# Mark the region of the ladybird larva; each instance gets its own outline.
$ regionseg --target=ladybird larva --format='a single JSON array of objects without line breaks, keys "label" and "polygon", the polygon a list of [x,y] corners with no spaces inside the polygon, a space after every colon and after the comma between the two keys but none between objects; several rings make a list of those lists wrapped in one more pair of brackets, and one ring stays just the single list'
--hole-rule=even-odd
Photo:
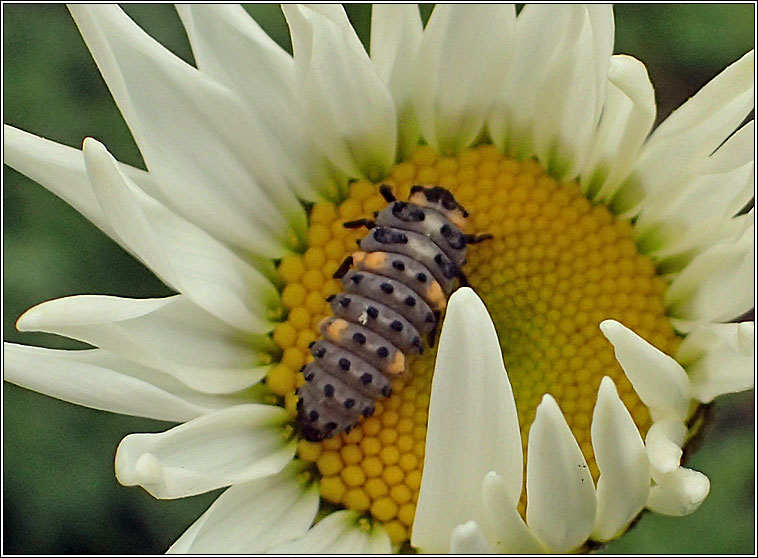
[{"label": "ladybird larva", "polygon": [[466,245],[489,239],[490,235],[467,235],[462,232],[468,213],[444,187],[413,186],[408,202],[396,200],[388,186],[381,186],[380,192],[389,204],[376,215],[376,220],[362,219],[345,223],[348,228],[366,227],[370,232],[358,242],[359,249],[346,259],[333,276],[342,280],[343,292],[328,298],[333,313],[319,324],[321,338],[310,345],[314,359],[302,368],[306,382],[298,389],[298,421],[305,440],[317,441],[351,429],[362,417],[372,415],[376,398],[392,396],[391,380],[406,373],[408,355],[424,351],[424,336],[428,336],[428,343],[432,346],[441,314],[457,282],[467,284],[461,268],[466,262]]}]

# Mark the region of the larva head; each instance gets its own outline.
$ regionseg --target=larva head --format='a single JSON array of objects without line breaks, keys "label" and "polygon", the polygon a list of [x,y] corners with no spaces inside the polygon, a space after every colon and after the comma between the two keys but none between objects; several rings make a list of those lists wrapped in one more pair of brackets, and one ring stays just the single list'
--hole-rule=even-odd
[{"label": "larva head", "polygon": [[456,226],[461,230],[465,230],[468,213],[462,205],[458,203],[451,192],[444,188],[439,186],[427,187],[417,185],[412,187],[409,201],[414,204],[436,210],[443,214]]}]

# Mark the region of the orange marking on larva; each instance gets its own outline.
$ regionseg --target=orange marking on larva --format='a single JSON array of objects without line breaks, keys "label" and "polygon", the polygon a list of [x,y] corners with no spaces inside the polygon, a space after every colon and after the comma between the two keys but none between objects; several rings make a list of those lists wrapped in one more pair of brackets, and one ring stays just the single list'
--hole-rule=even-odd
[{"label": "orange marking on larva", "polygon": [[368,254],[363,263],[363,267],[366,269],[373,270],[380,269],[384,267],[388,259],[388,254],[385,252],[373,252]]},{"label": "orange marking on larva", "polygon": [[362,251],[357,251],[359,252],[353,252],[352,254],[353,264],[355,265],[360,264],[363,262],[367,255],[367,253]]},{"label": "orange marking on larva", "polygon": [[338,341],[342,339],[344,331],[348,328],[348,322],[343,319],[337,318],[331,321],[324,332],[327,337],[332,341]]},{"label": "orange marking on larva", "polygon": [[397,375],[401,374],[406,371],[406,363],[404,355],[401,351],[396,351],[393,361],[387,369],[390,374]]},{"label": "orange marking on larva", "polygon": [[427,300],[432,303],[436,310],[443,310],[446,306],[446,299],[444,294],[440,285],[437,281],[433,281],[428,287],[425,295]]},{"label": "orange marking on larva", "polygon": [[457,227],[461,230],[465,230],[467,227],[467,220],[459,210],[454,210],[445,212],[447,218]]}]

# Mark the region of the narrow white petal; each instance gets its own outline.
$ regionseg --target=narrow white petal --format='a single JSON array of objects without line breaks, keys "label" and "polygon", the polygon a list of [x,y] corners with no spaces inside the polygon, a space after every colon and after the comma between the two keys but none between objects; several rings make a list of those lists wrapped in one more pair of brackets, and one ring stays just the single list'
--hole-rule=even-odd
[{"label": "narrow white petal", "polygon": [[302,473],[303,467],[300,463],[294,462],[279,473],[241,484],[236,484],[225,491],[195,523],[177,541],[169,551],[176,553],[209,554],[250,554],[266,552],[274,546],[302,536],[308,531],[318,511],[319,499],[317,484],[305,485],[299,477]]},{"label": "narrow white petal", "polygon": [[424,30],[415,65],[414,80],[414,104],[422,134],[428,143],[444,153],[455,153],[468,146],[477,138],[484,124],[484,120],[503,77],[502,69],[509,56],[514,33],[515,11],[513,5],[470,5],[439,4],[435,8]]},{"label": "narrow white petal", "polygon": [[606,320],[600,324],[601,330],[607,339],[613,344],[616,358],[642,401],[649,407],[653,420],[670,419],[682,421],[687,417],[689,405],[690,387],[687,375],[682,367],[675,360],[658,349],[618,322],[611,320]]},{"label": "narrow white petal", "polygon": [[281,257],[297,242],[296,234],[303,234],[306,224],[303,208],[269,165],[272,158],[266,143],[267,137],[236,95],[207,75],[187,64],[164,48],[145,33],[115,5],[88,5],[70,5],[70,10],[138,145],[148,168],[162,194],[161,200],[187,218],[217,237],[254,253],[269,257]]},{"label": "narrow white petal", "polygon": [[605,97],[604,91],[613,41],[613,21],[610,6],[587,7],[574,5],[526,5],[517,18],[513,58],[506,72],[507,78],[496,102],[488,123],[494,142],[511,154],[522,156],[536,155],[552,173],[568,178],[575,176],[581,169],[589,153]]},{"label": "narrow white petal", "polygon": [[625,406],[619,397],[613,382],[608,376],[601,381],[592,421],[591,432],[593,450],[600,473],[597,485],[597,497],[598,503],[593,538],[599,540],[610,540],[627,527],[630,522],[646,505],[650,488],[650,468],[644,444],[636,425]]},{"label": "narrow white petal", "polygon": [[646,69],[643,63],[627,55],[617,55],[612,57],[608,73],[603,110],[588,160],[581,174],[580,184],[590,199],[605,200],[610,199],[623,180],[629,175],[637,158],[638,153],[654,122],[656,111],[654,91]]},{"label": "narrow white petal", "polygon": [[451,537],[450,548],[450,554],[491,554],[495,552],[489,545],[479,525],[474,521],[470,521],[464,524],[459,525],[454,529]]},{"label": "narrow white petal", "polygon": [[750,51],[738,61],[728,67],[673,113],[655,130],[643,149],[634,171],[634,179],[623,186],[614,200],[613,205],[616,212],[632,214],[660,194],[666,195],[667,186],[670,182],[716,150],[743,121],[754,105],[754,52]]},{"label": "narrow white petal", "polygon": [[754,144],[754,123],[751,121],[740,129],[693,173],[685,175],[666,189],[667,196],[661,195],[646,205],[635,224],[635,233],[642,250],[651,254],[657,259],[687,250],[706,242],[730,219],[747,204],[753,195],[755,183]]},{"label": "narrow white petal", "polygon": [[656,478],[656,484],[651,490],[647,507],[653,511],[664,515],[679,516],[687,515],[695,511],[708,495],[710,488],[710,482],[704,474],[690,469],[680,467],[674,471]]},{"label": "narrow white petal", "polygon": [[330,178],[328,166],[320,151],[308,134],[302,133],[307,124],[297,97],[294,61],[291,56],[263,31],[241,6],[229,4],[190,4],[177,6],[177,10],[187,31],[197,66],[203,72],[230,88],[240,97],[265,132],[267,145],[274,155],[269,163],[279,166],[289,185],[301,198],[312,201],[322,196],[336,198],[337,187]]},{"label": "narrow white petal", "polygon": [[691,320],[714,321],[726,321],[736,318],[754,306],[754,278],[755,246],[754,227],[752,223],[740,236],[720,243],[709,248],[698,255],[675,277],[668,289],[665,298],[670,316]]},{"label": "narrow white petal", "polygon": [[407,157],[418,142],[420,132],[413,105],[413,75],[418,49],[421,42],[423,26],[417,4],[376,4],[372,6],[370,43],[371,47],[370,55],[379,75],[387,85],[395,102],[398,125],[398,145],[397,154],[399,160]]},{"label": "narrow white petal", "polygon": [[526,524],[521,516],[504,480],[494,472],[489,472],[484,479],[482,487],[485,515],[483,524],[489,543],[498,553],[509,554],[537,554],[548,553],[547,549]]},{"label": "narrow white petal", "polygon": [[586,541],[594,526],[597,503],[592,477],[585,459],[555,400],[547,393],[537,408],[536,415],[529,433],[527,456],[527,522],[530,528],[552,552],[561,553],[577,548]]},{"label": "narrow white petal", "polygon": [[102,209],[114,231],[139,259],[166,283],[218,318],[241,330],[260,333],[271,330],[269,312],[277,306],[278,295],[272,284],[259,272],[243,261],[231,250],[189,222],[170,212],[156,200],[137,188],[116,166],[115,161],[103,146],[89,137],[84,143],[84,155],[91,186]]},{"label": "narrow white petal", "polygon": [[141,364],[162,370],[194,389],[209,393],[231,393],[247,388],[261,380],[269,367],[261,365],[262,355],[255,350],[255,338],[226,324],[198,307],[182,295],[161,299],[131,299],[94,295],[80,295],[46,302],[27,311],[19,318],[17,326],[20,331],[44,331],[80,340]]},{"label": "narrow white petal", "polygon": [[201,529],[208,515],[208,509],[171,545],[165,554],[189,554],[191,546]]},{"label": "narrow white petal", "polygon": [[133,434],[124,438],[118,446],[115,463],[117,480],[127,486],[139,485],[157,498],[178,498],[202,493],[222,487],[259,478],[279,472],[293,458],[296,442],[286,440],[283,424],[290,419],[285,409],[269,405],[248,404],[239,405],[203,416],[164,432],[152,434]]},{"label": "narrow white petal", "polygon": [[682,455],[682,449],[687,431],[686,425],[680,421],[668,420],[662,420],[654,423],[650,428],[646,437],[646,449],[653,472],[657,475],[671,472],[679,468]]},{"label": "narrow white petal", "polygon": [[397,126],[395,106],[391,95],[356,36],[340,6],[329,7],[330,17],[326,17],[319,10],[288,4],[282,7],[291,31],[300,98],[306,118],[311,125],[310,132],[330,160],[350,177],[378,177],[384,175],[394,161],[397,142]]},{"label": "narrow white petal", "polygon": [[[80,150],[42,138],[6,124],[4,128],[4,163],[34,180],[70,205],[128,251],[129,249],[114,232],[90,186],[86,171],[83,154]],[[119,163],[120,169],[144,190],[149,192],[155,190],[152,179],[147,172]]]},{"label": "narrow white petal", "polygon": [[719,395],[753,389],[755,380],[754,361],[754,322],[742,322],[725,324],[698,324],[681,343],[677,356],[689,373],[693,395],[703,402],[708,403]]},{"label": "narrow white petal", "polygon": [[453,528],[470,520],[480,521],[483,510],[481,499],[482,479],[492,470],[506,480],[512,504],[517,502],[521,494],[523,462],[517,412],[496,332],[485,306],[470,288],[461,288],[452,295],[442,328],[431,392],[424,469],[413,529],[412,545],[427,552],[447,552]]},{"label": "narrow white petal", "polygon": [[66,351],[4,343],[4,379],[19,386],[78,405],[111,412],[174,422],[183,422],[234,404],[240,401],[230,398],[204,395],[197,393],[163,373],[114,356],[100,350]]},{"label": "narrow white petal", "polygon": [[276,554],[351,554],[355,555],[372,554],[389,554],[391,550],[391,544],[388,535],[376,522],[371,526],[361,524],[361,517],[358,512],[350,510],[345,510],[332,513],[321,520],[303,536],[298,539],[271,548],[270,552]]}]

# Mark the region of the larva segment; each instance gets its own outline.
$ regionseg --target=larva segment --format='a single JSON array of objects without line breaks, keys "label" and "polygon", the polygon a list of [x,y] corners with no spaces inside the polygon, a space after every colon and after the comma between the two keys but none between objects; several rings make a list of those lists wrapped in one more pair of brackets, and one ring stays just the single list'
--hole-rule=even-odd
[{"label": "larva segment", "polygon": [[382,396],[387,397],[391,392],[390,380],[379,370],[367,361],[354,354],[349,352],[330,342],[323,340],[319,340],[312,345],[311,352],[315,358],[318,365],[332,376],[345,384],[374,398]]},{"label": "larva segment", "polygon": [[321,333],[325,339],[364,359],[386,375],[393,376],[404,374],[406,370],[404,354],[388,340],[366,328],[337,317],[331,317],[324,320],[320,326]]},{"label": "larva segment", "polygon": [[353,269],[357,271],[367,271],[397,280],[414,290],[419,296],[423,297],[429,306],[435,310],[443,310],[446,305],[446,298],[441,287],[427,268],[417,260],[402,254],[386,252],[356,252],[352,254]]},{"label": "larva segment", "polygon": [[[411,289],[399,281],[380,275],[372,273],[351,270],[343,277],[342,281],[346,293],[352,293],[371,298],[380,304],[388,307],[405,317],[409,321],[423,334],[432,330],[435,324],[434,313],[427,303]],[[405,326],[401,323],[391,323],[389,329],[399,331]]]},{"label": "larva segment", "polygon": [[386,227],[376,227],[358,243],[363,252],[391,252],[405,255],[416,260],[430,271],[435,279],[440,283],[444,292],[451,293],[453,289],[454,281],[459,275],[459,268],[434,242],[424,235],[415,232]]},{"label": "larva segment", "polygon": [[465,230],[467,223],[468,212],[456,201],[451,192],[441,187],[436,187],[426,188],[422,186],[412,186],[409,201],[412,204],[437,210],[445,215],[458,229]]},{"label": "larva segment", "polygon": [[[420,353],[424,351],[421,335],[418,331],[406,318],[383,305],[378,304],[369,298],[353,294],[349,295],[339,294],[330,300],[331,309],[335,316],[363,326],[389,341],[399,349],[407,353],[413,351]],[[390,326],[395,322],[403,323],[403,328],[398,331]]]},{"label": "larva segment", "polygon": [[456,266],[461,267],[465,262],[466,246],[467,242],[463,233],[442,213],[432,208],[425,208],[406,202],[398,201],[393,203],[378,214],[376,220],[376,226],[385,227],[414,232],[423,235],[434,243]]}]

